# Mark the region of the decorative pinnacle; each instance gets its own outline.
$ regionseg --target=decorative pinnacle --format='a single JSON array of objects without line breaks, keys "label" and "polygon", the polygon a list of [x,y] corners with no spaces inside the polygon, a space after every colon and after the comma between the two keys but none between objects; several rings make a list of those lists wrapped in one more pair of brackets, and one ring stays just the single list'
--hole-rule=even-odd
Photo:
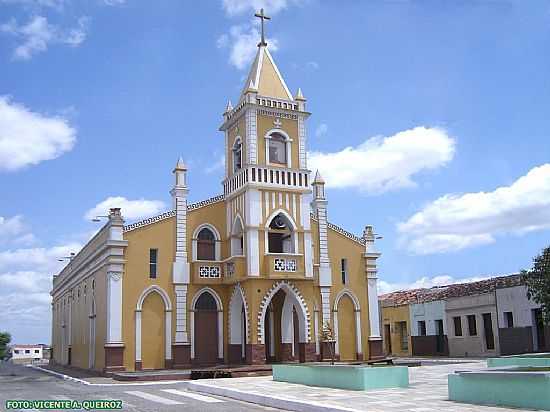
[{"label": "decorative pinnacle", "polygon": [[174,170],[174,172],[177,171],[183,171],[187,170],[187,168],[181,156],[180,156],[177,162],[176,166]]},{"label": "decorative pinnacle", "polygon": [[232,100],[228,100],[227,107],[226,105],[225,113],[230,112],[232,109],[233,111],[233,107],[231,101]]},{"label": "decorative pinnacle", "polygon": [[298,88],[298,90],[294,98],[295,100],[300,101],[298,100],[305,101],[306,101],[306,99],[303,95],[301,88]]},{"label": "decorative pinnacle", "polygon": [[264,14],[264,10],[265,9],[261,8],[260,13],[255,13],[254,17],[257,17],[261,19],[261,40],[259,44],[258,43],[258,47],[265,46],[263,47],[267,46],[267,42],[265,41],[264,30],[264,20],[268,20],[272,19]]},{"label": "decorative pinnacle", "polygon": [[325,184],[325,182],[321,175],[320,176],[319,170],[317,170],[315,176],[313,183],[314,184]]}]

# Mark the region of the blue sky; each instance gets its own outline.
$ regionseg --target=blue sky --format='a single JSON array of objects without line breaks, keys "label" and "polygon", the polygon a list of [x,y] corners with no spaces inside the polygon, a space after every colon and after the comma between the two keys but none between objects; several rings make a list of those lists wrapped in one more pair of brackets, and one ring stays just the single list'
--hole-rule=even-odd
[{"label": "blue sky", "polygon": [[312,114],[308,126],[310,165],[319,165],[328,185],[329,220],[359,235],[366,224],[373,224],[384,239],[379,242],[381,291],[513,272],[530,266],[531,258],[549,244],[550,214],[550,52],[550,1],[406,1],[224,0],[203,2],[110,0],[0,0],[0,329],[9,329],[17,342],[49,341],[49,280],[62,264],[56,260],[81,246],[99,226],[87,218],[118,202],[133,220],[160,212],[170,204],[171,170],[181,154],[190,167],[190,200],[196,201],[221,193],[223,136],[217,130],[228,98],[236,101],[259,35],[252,14],[262,4],[273,18],[266,26],[273,55],[292,93],[301,86]]}]

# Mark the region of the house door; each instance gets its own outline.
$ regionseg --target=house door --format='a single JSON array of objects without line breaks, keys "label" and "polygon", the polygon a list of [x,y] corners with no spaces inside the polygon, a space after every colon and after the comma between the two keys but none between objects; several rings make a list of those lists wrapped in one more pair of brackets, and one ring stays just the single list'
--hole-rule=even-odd
[{"label": "house door", "polygon": [[436,353],[440,354],[444,352],[444,341],[443,324],[443,320],[439,319],[440,320],[435,320],[436,338]]},{"label": "house door", "polygon": [[391,335],[391,328],[390,324],[385,324],[384,327],[384,337],[386,353],[387,355],[391,355],[392,354]]},{"label": "house door", "polygon": [[486,346],[487,350],[493,350],[495,349],[494,338],[492,320],[491,313],[487,313],[483,314],[483,321],[484,325],[485,337]]},{"label": "house door", "polygon": [[218,324],[217,319],[218,315],[216,301],[210,293],[204,292],[199,298],[195,306],[194,323],[194,346],[195,362],[201,364],[215,364],[218,360]]},{"label": "house door", "polygon": [[538,351],[543,351],[545,347],[545,342],[544,325],[542,313],[542,309],[533,309],[535,326],[534,328],[536,332],[536,342],[537,346],[535,349]]}]

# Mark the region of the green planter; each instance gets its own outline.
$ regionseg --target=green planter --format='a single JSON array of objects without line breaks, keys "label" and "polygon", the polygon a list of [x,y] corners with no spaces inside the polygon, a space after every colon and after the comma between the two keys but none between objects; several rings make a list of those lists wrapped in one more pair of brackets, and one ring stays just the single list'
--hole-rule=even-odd
[{"label": "green planter", "polygon": [[273,380],[279,381],[324,387],[355,390],[365,390],[398,387],[408,387],[409,383],[408,368],[403,366],[360,366],[326,365],[273,365]]},{"label": "green planter", "polygon": [[531,409],[550,410],[550,368],[517,368],[487,370],[472,372],[456,372],[448,377],[449,400],[481,405],[497,405]]},{"label": "green planter", "polygon": [[507,356],[496,358],[491,358],[487,359],[487,365],[489,368],[502,367],[514,366],[529,367],[550,367],[550,353],[541,353],[539,354],[531,354],[519,355]]}]

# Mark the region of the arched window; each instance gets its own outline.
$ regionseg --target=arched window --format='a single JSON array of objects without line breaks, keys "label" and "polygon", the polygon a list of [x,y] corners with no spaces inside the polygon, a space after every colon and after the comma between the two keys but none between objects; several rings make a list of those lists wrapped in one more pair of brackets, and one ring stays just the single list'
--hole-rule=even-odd
[{"label": "arched window", "polygon": [[287,217],[284,214],[280,213],[272,219],[269,225],[268,234],[268,253],[294,253],[294,234],[293,228]]},{"label": "arched window", "polygon": [[208,260],[210,261],[215,260],[215,235],[211,230],[207,228],[203,228],[198,234],[197,239],[197,260]]},{"label": "arched window", "polygon": [[237,217],[234,223],[231,235],[231,256],[240,256],[244,254],[244,231],[241,218]]},{"label": "arched window", "polygon": [[198,299],[195,305],[195,309],[198,310],[202,310],[217,311],[217,304],[215,298],[209,293],[204,291]]},{"label": "arched window", "polygon": [[268,153],[269,157],[269,163],[279,164],[287,166],[287,144],[289,144],[284,136],[281,133],[273,132],[268,140],[269,149]]},{"label": "arched window", "polygon": [[233,146],[233,172],[235,172],[242,168],[242,146],[241,139],[237,138]]}]

